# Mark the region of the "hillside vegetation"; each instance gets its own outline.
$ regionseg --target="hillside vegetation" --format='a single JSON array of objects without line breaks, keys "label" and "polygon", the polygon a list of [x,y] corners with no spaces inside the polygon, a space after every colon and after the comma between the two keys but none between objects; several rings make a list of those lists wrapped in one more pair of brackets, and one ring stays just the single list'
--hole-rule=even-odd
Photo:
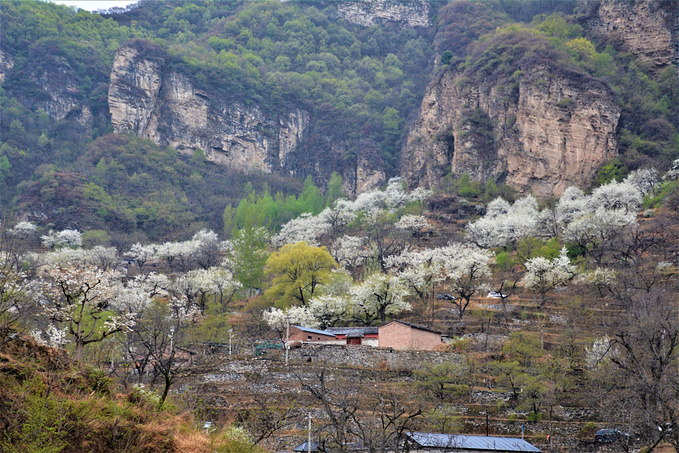
[{"label": "hillside vegetation", "polygon": [[[120,14],[98,15],[41,2],[4,2],[1,10],[3,71],[0,170],[2,217],[0,235],[0,449],[12,451],[270,451],[289,447],[303,437],[309,411],[325,452],[343,451],[358,442],[376,452],[396,448],[404,430],[512,434],[525,424],[533,442],[546,447],[549,434],[563,451],[597,450],[591,436],[600,427],[613,427],[632,434],[611,448],[652,451],[665,441],[679,448],[679,142],[677,72],[673,65],[659,71],[590,31],[597,4],[574,1],[431,2],[428,28],[397,23],[368,26],[351,23],[340,14],[337,2],[144,2]],[[542,83],[517,73],[524,61],[610,88],[620,105],[619,156],[602,167],[589,187],[568,187],[559,198],[543,200],[507,187],[502,179],[478,181],[468,174],[447,174],[436,188],[408,187],[399,173],[401,146],[430,81],[455,71],[460,91],[484,90],[499,81],[498,102],[516,95],[517,83]],[[133,134],[113,134],[107,103],[108,76],[117,48],[131,40],[210,93],[273,113],[300,106],[311,113],[310,134],[299,144],[303,151],[320,155],[341,141],[348,157],[368,149],[392,179],[361,193],[348,193],[339,173],[303,166],[304,182],[283,174],[241,173],[210,163],[202,149],[188,156]],[[437,354],[395,370],[385,360],[372,369],[319,363],[302,348],[291,366],[270,350],[260,359],[252,353],[280,346],[289,322],[312,328],[383,325],[393,319],[416,323],[448,335]],[[462,122],[481,131],[478,143],[493,147],[493,125],[478,109]]]},{"label": "hillside vegetation", "polygon": [[[650,165],[666,170],[679,153],[677,71],[673,66],[655,74],[640,59],[589,33],[589,21],[597,8],[577,2],[455,2],[430,4],[431,27],[409,27],[394,23],[368,27],[350,23],[339,14],[336,3],[278,2],[143,2],[122,14],[98,15],[44,2],[7,2],[2,9],[3,41],[1,50],[8,64],[0,96],[2,108],[0,164],[3,209],[47,220],[58,228],[103,229],[116,238],[128,236],[153,239],[186,237],[204,227],[221,230],[223,208],[248,195],[243,189],[247,179],[259,188],[267,179],[271,195],[298,193],[301,185],[270,175],[228,175],[218,166],[188,163],[186,159],[133,138],[102,138],[111,128],[107,99],[109,74],[116,50],[131,39],[143,39],[162,50],[168,66],[188,75],[194,83],[231,101],[255,104],[272,113],[300,107],[311,112],[312,122],[309,133],[299,146],[300,156],[314,155],[341,143],[346,162],[367,150],[390,177],[401,169],[400,152],[409,122],[415,118],[431,71],[460,70],[471,84],[486,83],[499,77],[508,81],[502,92],[512,96],[511,78],[517,64],[527,59],[551,61],[558,69],[584,72],[607,82],[618,94],[623,111],[617,134],[620,156],[603,167],[599,183],[624,177],[627,172]],[[302,158],[298,174],[313,174],[317,185],[323,189],[331,172],[306,168]],[[165,161],[125,161],[122,155],[166,153]],[[104,182],[94,174],[93,164],[100,172],[120,170],[126,177]],[[50,101],[55,82],[69,88],[59,106]],[[78,106],[66,115],[60,109],[70,102]],[[146,200],[142,202],[126,192],[131,188]],[[57,187],[71,202],[54,196]]]}]

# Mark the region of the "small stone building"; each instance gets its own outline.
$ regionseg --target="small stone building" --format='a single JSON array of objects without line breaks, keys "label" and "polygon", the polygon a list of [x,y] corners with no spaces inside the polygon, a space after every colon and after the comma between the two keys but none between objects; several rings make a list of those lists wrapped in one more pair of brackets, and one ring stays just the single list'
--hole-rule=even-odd
[{"label": "small stone building", "polygon": [[434,453],[503,453],[526,452],[540,453],[542,451],[523,439],[489,436],[480,436],[445,434],[414,432],[405,433],[403,451]]},{"label": "small stone building", "polygon": [[442,343],[442,333],[422,326],[402,321],[393,321],[383,326],[379,327],[378,337],[379,336],[378,347],[387,347],[399,350],[433,350]]}]

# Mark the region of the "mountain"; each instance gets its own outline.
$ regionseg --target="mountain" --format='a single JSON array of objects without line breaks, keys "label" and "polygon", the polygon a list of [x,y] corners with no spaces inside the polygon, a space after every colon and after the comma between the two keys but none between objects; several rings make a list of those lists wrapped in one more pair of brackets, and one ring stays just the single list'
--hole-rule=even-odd
[{"label": "mountain", "polygon": [[[101,15],[42,2],[4,3],[2,10],[3,41],[0,45],[1,117],[0,178],[3,211],[60,228],[116,230],[119,235],[173,237],[207,226],[220,230],[223,210],[245,196],[245,182],[264,184],[285,195],[302,189],[299,182],[309,176],[322,189],[334,171],[342,177],[344,192],[351,196],[379,186],[392,176],[403,175],[410,185],[436,188],[447,178],[497,182],[546,198],[559,195],[569,184],[586,188],[603,175],[618,175],[650,165],[664,169],[679,155],[678,20],[676,1],[640,0],[635,2],[522,0],[427,2],[372,1],[338,2],[220,2],[184,0],[170,4],[143,0],[129,9]],[[177,162],[145,163],[139,171],[122,157],[135,153],[166,155]],[[172,207],[159,233],[147,219],[156,218],[164,205]],[[118,167],[126,178],[103,177]],[[115,141],[118,152],[100,152]],[[142,206],[152,199],[158,206]]]}]

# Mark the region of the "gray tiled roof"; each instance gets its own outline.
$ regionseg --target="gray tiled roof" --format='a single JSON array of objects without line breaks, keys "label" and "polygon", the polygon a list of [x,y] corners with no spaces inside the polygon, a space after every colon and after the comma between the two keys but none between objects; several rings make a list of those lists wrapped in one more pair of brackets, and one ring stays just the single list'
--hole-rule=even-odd
[{"label": "gray tiled roof", "polygon": [[328,328],[327,331],[334,334],[349,335],[357,335],[378,334],[378,327],[336,327],[332,328]]},{"label": "gray tiled roof", "polygon": [[459,449],[493,452],[541,452],[541,450],[524,440],[517,438],[509,438],[486,436],[477,436],[413,432],[407,434],[408,438],[423,447],[430,447],[446,449],[461,448]]}]

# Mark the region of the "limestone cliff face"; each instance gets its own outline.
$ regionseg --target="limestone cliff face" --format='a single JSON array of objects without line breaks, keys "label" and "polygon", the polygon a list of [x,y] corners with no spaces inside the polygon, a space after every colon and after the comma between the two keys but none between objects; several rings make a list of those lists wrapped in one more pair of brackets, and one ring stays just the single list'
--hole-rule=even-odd
[{"label": "limestone cliff face", "polygon": [[0,84],[4,81],[7,73],[14,67],[14,62],[12,56],[4,52],[0,48]]},{"label": "limestone cliff face", "polygon": [[82,81],[65,58],[53,55],[49,55],[39,61],[29,74],[29,78],[41,92],[41,96],[32,96],[25,99],[27,105],[36,110],[43,110],[52,120],[61,121],[66,119],[75,120],[76,124],[82,128],[81,134],[90,135],[93,122],[92,111],[84,99],[81,89]]},{"label": "limestone cliff face", "polygon": [[620,114],[619,108],[609,88],[597,80],[579,73],[552,70],[542,66],[527,68],[514,84],[502,79],[493,85],[469,85],[467,79],[451,71],[445,73],[429,87],[423,100],[419,119],[408,136],[403,155],[403,173],[410,185],[434,186],[450,168],[458,176],[466,172],[473,178],[481,181],[491,178],[502,181],[522,192],[531,191],[536,197],[545,198],[559,195],[570,185],[585,186],[601,165],[616,155],[615,131]]},{"label": "limestone cliff face", "polygon": [[185,154],[192,154],[199,148],[204,151],[208,160],[241,171],[261,171],[269,173],[289,170],[295,167],[291,155],[304,135],[310,120],[308,112],[298,109],[276,118],[265,114],[258,106],[246,106],[241,103],[233,102],[200,89],[184,74],[166,69],[166,65],[162,55],[151,56],[133,43],[120,48],[115,58],[111,74],[108,98],[112,124],[115,132],[133,131],[162,145],[170,145]]},{"label": "limestone cliff face", "polygon": [[632,53],[648,63],[653,70],[660,70],[673,63],[679,65],[679,2],[672,0],[667,1],[657,0],[638,0],[634,1],[602,0],[598,7],[591,23],[592,31],[604,37],[609,41],[616,42],[625,50]]},{"label": "limestone cliff face", "polygon": [[425,27],[430,25],[429,10],[429,4],[421,0],[417,1],[403,2],[388,0],[360,0],[362,1],[339,2],[337,6],[338,11],[344,18],[350,22],[365,26],[379,25],[385,23],[397,23],[411,27],[420,26]]}]

